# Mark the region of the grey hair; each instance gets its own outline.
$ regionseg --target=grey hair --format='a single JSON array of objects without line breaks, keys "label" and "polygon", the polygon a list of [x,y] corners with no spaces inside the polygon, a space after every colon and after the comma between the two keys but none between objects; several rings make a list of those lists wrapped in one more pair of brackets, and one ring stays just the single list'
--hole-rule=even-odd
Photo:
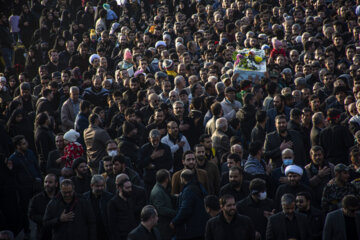
[{"label": "grey hair", "polygon": [[79,88],[77,86],[74,86],[70,87],[70,93],[71,93],[76,90],[79,91]]},{"label": "grey hair", "polygon": [[174,108],[175,105],[177,104],[181,104],[182,106],[183,107],[184,107],[184,103],[181,101],[175,101],[172,106]]},{"label": "grey hair", "polygon": [[227,122],[226,118],[222,117],[218,119],[217,119],[215,123],[216,127],[216,129],[222,129],[226,127],[227,126]]},{"label": "grey hair", "polygon": [[125,179],[126,179],[130,180],[128,175],[123,173],[119,174],[116,176],[116,177],[115,181],[116,185],[121,181]]},{"label": "grey hair", "polygon": [[319,124],[324,121],[324,116],[322,112],[316,112],[312,117],[312,121],[313,125],[315,125]]},{"label": "grey hair", "polygon": [[151,138],[160,137],[161,135],[159,130],[157,129],[152,129],[149,134],[150,139]]},{"label": "grey hair", "polygon": [[283,150],[281,154],[282,154],[282,156],[287,153],[289,152],[290,153],[293,155],[294,155],[294,153],[292,149],[288,148],[287,148]]},{"label": "grey hair", "polygon": [[174,84],[177,85],[181,83],[181,81],[185,78],[181,75],[177,75],[174,80]]},{"label": "grey hair", "polygon": [[105,179],[102,175],[98,174],[96,174],[92,176],[91,181],[91,185],[96,184],[102,181],[105,183]]},{"label": "grey hair", "polygon": [[289,205],[295,202],[295,196],[293,194],[288,193],[284,194],[281,198],[281,204],[284,205]]},{"label": "grey hair", "polygon": [[218,93],[223,92],[225,88],[225,84],[222,82],[217,82],[215,86],[216,90]]}]

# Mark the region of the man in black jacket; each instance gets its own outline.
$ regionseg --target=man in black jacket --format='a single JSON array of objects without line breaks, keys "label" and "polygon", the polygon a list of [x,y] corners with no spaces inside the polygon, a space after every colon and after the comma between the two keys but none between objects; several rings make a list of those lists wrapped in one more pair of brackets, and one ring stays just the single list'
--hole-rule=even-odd
[{"label": "man in black jacket", "polygon": [[28,211],[28,215],[30,219],[36,223],[37,227],[37,231],[36,235],[38,240],[46,240],[51,239],[51,233],[50,229],[43,227],[43,217],[45,213],[46,207],[52,198],[53,199],[57,192],[58,188],[58,180],[55,174],[50,173],[45,177],[44,182],[44,191],[41,192],[33,197],[30,202]]},{"label": "man in black jacket", "polygon": [[243,180],[243,171],[241,168],[237,167],[232,167],[229,172],[229,183],[223,186],[220,190],[220,196],[226,195],[229,194],[233,196],[237,202],[245,198],[249,194],[248,187]]},{"label": "man in black jacket", "polygon": [[291,130],[287,130],[287,121],[285,115],[277,115],[275,121],[276,131],[267,134],[265,140],[264,147],[265,153],[265,157],[267,160],[272,159],[272,164],[276,167],[280,167],[282,163],[281,154],[282,150],[287,148],[291,148],[294,152],[294,164],[301,166],[305,166],[306,162],[305,151],[303,143],[301,136],[298,132]]},{"label": "man in black jacket", "polygon": [[104,191],[105,187],[105,180],[103,176],[97,174],[92,177],[91,182],[91,190],[83,194],[83,197],[90,202],[94,212],[96,221],[97,236],[96,240],[109,240],[109,230],[107,212],[107,207],[108,203],[113,196],[111,193]]},{"label": "man in black jacket", "polygon": [[79,194],[82,194],[90,190],[90,184],[91,178],[89,174],[89,171],[88,166],[86,162],[86,158],[81,157],[74,160],[72,168],[76,174],[76,176],[74,176],[70,179],[73,181],[75,188],[75,192]]},{"label": "man in black jacket", "polygon": [[134,212],[134,206],[133,201],[129,201],[132,193],[132,184],[129,179],[123,179],[117,184],[118,194],[112,198],[109,202],[108,207],[108,218],[110,233],[110,240],[126,240],[129,232],[136,227],[136,222]]},{"label": "man in black jacket", "polygon": [[256,123],[256,117],[255,119],[256,114],[255,101],[255,96],[251,93],[246,93],[244,96],[244,104],[245,104],[236,114],[236,119],[237,117],[240,121],[241,130],[244,135],[246,143],[251,141],[251,133]]},{"label": "man in black jacket", "polygon": [[208,240],[255,240],[255,230],[251,220],[249,217],[242,215],[236,213],[235,200],[233,196],[229,195],[225,195],[221,197],[220,202],[221,211],[220,214],[212,218],[207,222],[205,234],[205,239]]},{"label": "man in black jacket", "polygon": [[156,172],[161,169],[165,169],[170,170],[173,165],[173,161],[171,151],[169,146],[165,144],[161,143],[160,138],[161,140],[161,135],[158,129],[152,129],[149,134],[149,143],[147,143],[141,147],[139,157],[137,162],[138,166],[138,169],[143,169],[144,173],[145,191],[146,189],[147,196],[149,196],[152,189],[156,182]]},{"label": "man in black jacket", "polygon": [[157,224],[158,219],[158,215],[156,210],[154,206],[150,205],[146,205],[142,210],[141,213],[141,223],[134,229],[130,232],[128,236],[128,240],[161,240],[160,233],[155,227]]},{"label": "man in black jacket", "polygon": [[267,222],[269,217],[274,214],[275,211],[273,202],[271,199],[267,198],[266,183],[263,179],[255,178],[250,183],[249,189],[250,193],[248,197],[237,203],[237,209],[238,213],[247,216],[251,219],[254,224],[257,236],[261,235],[261,239],[265,239],[265,233]]},{"label": "man in black jacket", "polygon": [[311,205],[311,195],[307,192],[301,192],[297,194],[296,198],[296,202],[297,210],[295,211],[302,213],[306,215],[311,227],[312,236],[312,240],[321,240],[322,238],[322,233],[324,221],[321,210],[318,209],[312,206]]},{"label": "man in black jacket", "polygon": [[336,166],[339,162],[347,165],[349,164],[348,152],[350,147],[353,146],[354,142],[353,137],[350,132],[348,128],[340,125],[340,112],[336,109],[330,108],[327,113],[329,123],[330,123],[328,127],[322,130],[320,134],[319,141],[320,145],[323,147],[325,155],[325,159],[332,163]]},{"label": "man in black jacket", "polygon": [[69,179],[64,179],[60,185],[60,193],[55,198],[51,200],[47,206],[43,220],[44,227],[48,227],[52,229],[52,240],[61,240],[65,239],[70,240],[96,240],[96,220],[91,206],[89,202],[75,194],[73,182]]},{"label": "man in black jacket", "polygon": [[311,239],[311,233],[309,223],[305,215],[295,212],[295,199],[294,195],[290,194],[284,194],[281,199],[282,211],[270,217],[268,221],[266,232],[266,239],[269,240],[295,239],[302,240],[307,240]]}]

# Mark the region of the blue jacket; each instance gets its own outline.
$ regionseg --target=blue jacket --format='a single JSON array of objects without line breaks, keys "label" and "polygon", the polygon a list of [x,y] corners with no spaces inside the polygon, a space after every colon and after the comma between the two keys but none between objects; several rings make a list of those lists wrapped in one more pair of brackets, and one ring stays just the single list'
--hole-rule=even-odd
[{"label": "blue jacket", "polygon": [[89,125],[88,116],[81,112],[80,111],[76,117],[74,125],[74,130],[75,130],[80,133],[80,139],[79,137],[78,142],[82,144],[84,148],[85,145],[83,135],[84,130],[89,127]]},{"label": "blue jacket", "polygon": [[208,218],[204,205],[204,199],[206,192],[204,188],[199,183],[195,182],[190,182],[184,186],[184,188],[179,197],[178,202],[178,211],[176,216],[172,221],[176,229],[176,239],[186,239],[191,238],[200,237],[204,236],[205,229]]},{"label": "blue jacket", "polygon": [[[25,153],[24,155],[16,150],[9,158],[10,159],[8,160],[13,162],[13,168],[16,178],[17,182],[20,187],[32,187],[33,185],[34,179],[38,178],[40,181],[41,177],[41,174],[39,168],[38,161],[33,151],[32,151],[28,149]],[[27,170],[23,167],[26,166]],[[28,176],[30,172],[31,176]]]},{"label": "blue jacket", "polygon": [[253,156],[249,154],[247,161],[245,162],[244,171],[248,173],[248,174],[255,175],[266,174],[266,169],[264,169],[264,165],[265,163],[263,159],[261,160],[263,163],[263,164],[257,159]]}]

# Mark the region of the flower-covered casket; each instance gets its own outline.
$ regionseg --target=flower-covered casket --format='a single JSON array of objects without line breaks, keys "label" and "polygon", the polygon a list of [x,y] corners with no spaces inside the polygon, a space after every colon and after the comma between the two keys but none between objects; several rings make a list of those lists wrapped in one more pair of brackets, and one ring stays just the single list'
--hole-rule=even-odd
[{"label": "flower-covered casket", "polygon": [[265,74],[266,70],[266,60],[265,51],[260,49],[248,48],[245,48],[234,51],[233,55],[234,65],[234,74],[239,73],[237,81],[246,80],[250,78],[255,79],[257,75],[259,79],[263,78]]}]

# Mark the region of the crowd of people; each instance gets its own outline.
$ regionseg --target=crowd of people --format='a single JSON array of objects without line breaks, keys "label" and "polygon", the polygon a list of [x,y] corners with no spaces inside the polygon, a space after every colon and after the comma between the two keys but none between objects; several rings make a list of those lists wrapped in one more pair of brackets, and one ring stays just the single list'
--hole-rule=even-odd
[{"label": "crowd of people", "polygon": [[[147,1],[127,0],[108,1],[104,0],[0,0],[0,188],[0,239],[12,239],[23,234],[24,239],[55,240],[192,239],[221,240],[246,239],[349,240],[360,239],[360,125],[360,2],[352,0],[281,0],[277,1],[257,0],[151,0]],[[234,52],[244,48],[262,49],[265,53],[267,69],[263,77],[253,76],[243,79],[242,73],[234,70]],[[31,234],[31,222],[36,224],[36,234]]]}]

